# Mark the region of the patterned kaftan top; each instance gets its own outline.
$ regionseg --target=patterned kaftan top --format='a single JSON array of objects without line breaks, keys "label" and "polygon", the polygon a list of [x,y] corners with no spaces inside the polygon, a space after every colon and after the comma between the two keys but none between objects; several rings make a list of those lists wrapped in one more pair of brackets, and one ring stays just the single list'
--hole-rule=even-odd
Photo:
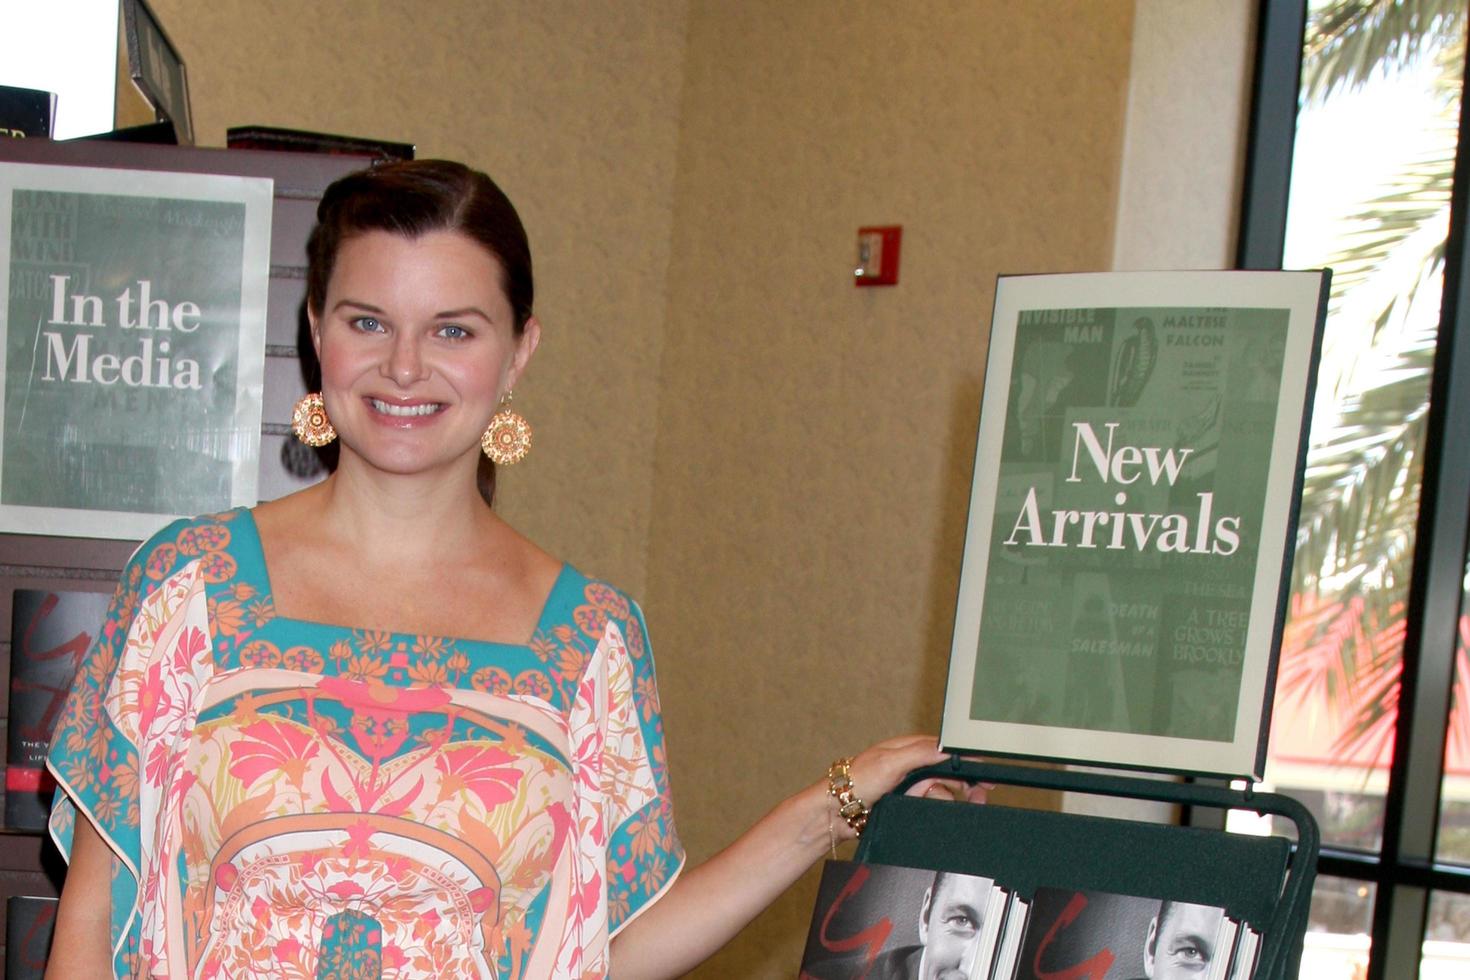
[{"label": "patterned kaftan top", "polygon": [[673,826],[658,700],[641,614],[624,594],[564,567],[528,646],[356,630],[277,616],[254,519],[246,509],[172,524],[142,547],[126,567],[105,623],[67,701],[47,763],[62,786],[51,819],[52,835],[67,854],[79,808],[115,852],[112,900],[115,971],[119,976],[580,978],[606,976],[608,937],[664,892],[683,864]]}]

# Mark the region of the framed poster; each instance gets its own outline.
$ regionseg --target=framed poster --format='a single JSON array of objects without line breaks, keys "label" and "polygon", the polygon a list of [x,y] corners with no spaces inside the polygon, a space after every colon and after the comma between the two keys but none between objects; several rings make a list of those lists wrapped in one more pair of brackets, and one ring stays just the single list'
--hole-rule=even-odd
[{"label": "framed poster", "polygon": [[184,63],[177,50],[144,0],[122,0],[123,21],[130,76],[139,90],[153,107],[157,116],[173,123],[180,143],[192,146],[194,140],[187,77]]},{"label": "framed poster", "polygon": [[0,164],[0,364],[0,531],[131,539],[144,538],[172,518],[256,502],[272,189],[270,179],[80,167]]},{"label": "framed poster", "polygon": [[1133,768],[1261,777],[1329,272],[1116,273],[1003,277],[998,284],[941,735],[947,749]]}]

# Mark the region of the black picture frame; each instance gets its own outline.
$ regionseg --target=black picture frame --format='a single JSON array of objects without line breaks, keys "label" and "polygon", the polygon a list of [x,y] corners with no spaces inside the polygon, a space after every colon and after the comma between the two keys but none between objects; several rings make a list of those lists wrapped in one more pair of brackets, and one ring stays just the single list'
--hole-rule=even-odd
[{"label": "black picture frame", "polygon": [[123,25],[131,80],[153,108],[159,121],[173,122],[180,144],[192,145],[194,141],[186,67],[176,48],[145,0],[122,0]]},{"label": "black picture frame", "polygon": [[[1270,721],[1330,272],[1312,271],[1169,271],[1000,276],[997,287],[940,742],[949,751],[1143,770],[1261,780]],[[1174,476],[1119,480],[1099,462],[1114,446],[1091,456],[1096,430],[1163,433],[1159,445],[1182,452]],[[1165,521],[1177,527],[1174,545],[1124,535]],[[1280,381],[1270,392],[1231,381],[1257,374]],[[1227,526],[1231,540],[1216,548],[1199,530]],[[1244,509],[1211,511],[1217,494]],[[1242,483],[1242,466],[1256,467],[1251,483]],[[1186,474],[1183,460],[1192,453],[1198,470]],[[1259,333],[1240,333],[1248,320]]]}]

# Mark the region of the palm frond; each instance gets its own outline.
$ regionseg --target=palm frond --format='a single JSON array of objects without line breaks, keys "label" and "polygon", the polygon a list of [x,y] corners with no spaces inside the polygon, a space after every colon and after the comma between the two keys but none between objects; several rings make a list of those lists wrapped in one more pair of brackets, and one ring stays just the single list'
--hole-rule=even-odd
[{"label": "palm frond", "polygon": [[1463,35],[1466,12],[1463,0],[1333,0],[1309,15],[1304,48],[1302,92],[1305,99],[1320,101],[1339,88],[1359,87],[1369,78],[1384,69],[1410,62],[1426,50],[1450,44]]},{"label": "palm frond", "polygon": [[[1467,17],[1465,0],[1327,0],[1310,13],[1303,61],[1303,101],[1313,102],[1411,68],[1436,68],[1430,84],[1436,115],[1420,151],[1377,184],[1368,200],[1343,212],[1333,254],[1322,258],[1335,272],[1299,525],[1289,612],[1277,689],[1285,704],[1326,704],[1335,716],[1335,756],[1388,762],[1397,717],[1406,596],[1419,506],[1429,378],[1435,356],[1438,310],[1454,168]],[[1470,618],[1462,618],[1451,742],[1470,754]]]},{"label": "palm frond", "polygon": [[1322,380],[1306,472],[1292,584],[1297,591],[1364,587],[1370,595],[1403,578],[1419,503],[1419,471],[1427,408],[1428,383],[1437,344],[1437,312],[1447,234],[1455,148],[1454,105],[1442,106],[1432,147],[1406,161],[1382,183],[1380,193],[1345,219],[1347,230],[1326,262],[1335,270],[1324,364],[1334,357],[1339,365]]},{"label": "palm frond", "polygon": [[1370,642],[1362,649],[1366,656],[1356,665],[1354,691],[1354,709],[1348,722],[1335,740],[1333,750],[1341,757],[1355,756],[1372,759],[1381,766],[1391,763],[1394,736],[1400,700],[1400,683],[1402,672],[1402,651],[1406,628],[1403,605],[1390,610],[1389,619],[1371,635]]},{"label": "palm frond", "polygon": [[[1458,760],[1470,760],[1470,613],[1465,613],[1459,618],[1455,670],[1455,679],[1451,692],[1451,707],[1447,740],[1447,755],[1452,753]],[[1470,598],[1470,569],[1467,569],[1467,582],[1464,594]]]},{"label": "palm frond", "polygon": [[[1365,388],[1324,393],[1331,403],[1332,417],[1316,419],[1305,473],[1292,584],[1294,591],[1316,591],[1328,585],[1335,591],[1354,583],[1380,587],[1399,575],[1393,564],[1409,554],[1419,501],[1419,478],[1428,407],[1428,383],[1435,355],[1435,332],[1389,336],[1375,323],[1370,349],[1362,355],[1370,361],[1359,374],[1372,380]],[[1416,287],[1396,299],[1387,312],[1415,301]],[[1424,259],[1437,267],[1443,259],[1431,254]]]}]

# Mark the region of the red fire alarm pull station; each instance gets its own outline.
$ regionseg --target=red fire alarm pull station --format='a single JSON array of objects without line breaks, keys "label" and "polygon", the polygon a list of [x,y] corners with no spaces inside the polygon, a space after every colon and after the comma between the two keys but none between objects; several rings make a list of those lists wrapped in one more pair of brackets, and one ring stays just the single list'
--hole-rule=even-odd
[{"label": "red fire alarm pull station", "polygon": [[873,226],[858,229],[857,256],[854,278],[855,286],[893,285],[897,283],[902,226]]}]

